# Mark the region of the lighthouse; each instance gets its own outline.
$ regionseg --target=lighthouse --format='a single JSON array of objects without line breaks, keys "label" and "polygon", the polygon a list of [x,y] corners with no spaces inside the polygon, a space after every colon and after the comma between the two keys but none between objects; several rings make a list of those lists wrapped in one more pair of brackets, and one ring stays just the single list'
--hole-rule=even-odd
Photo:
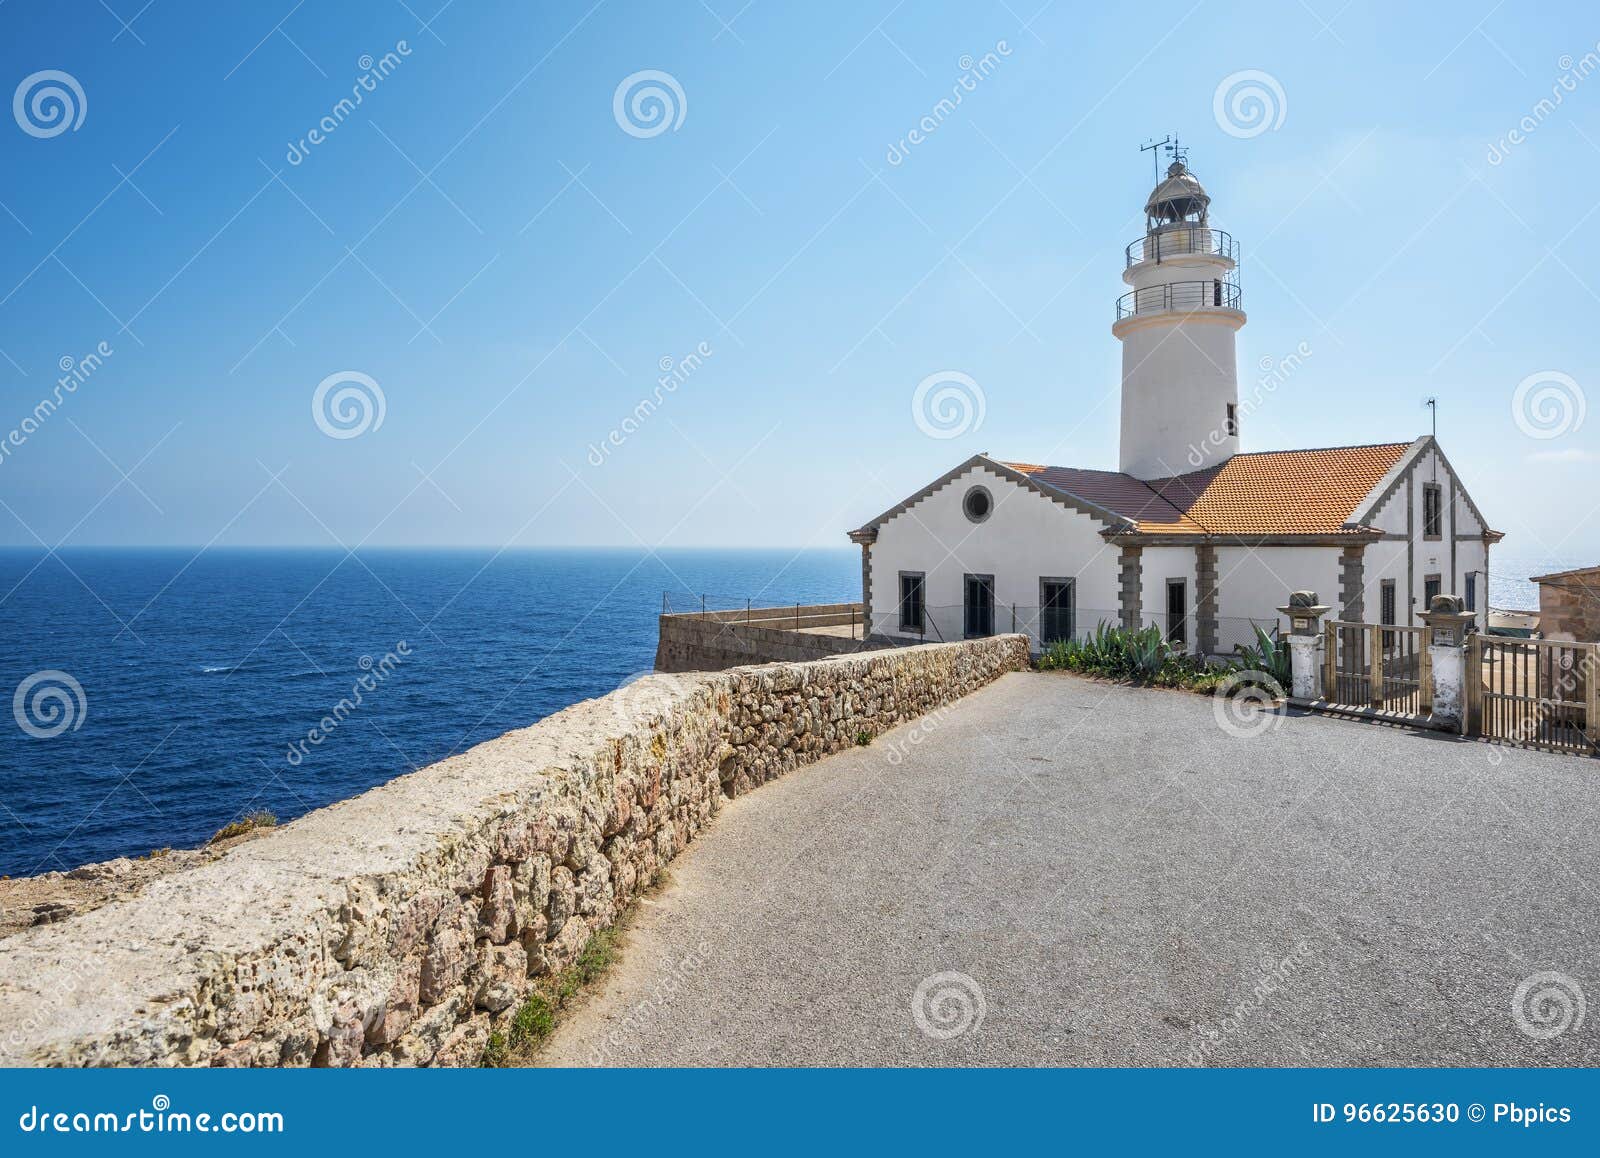
[{"label": "lighthouse", "polygon": [[1122,343],[1120,471],[1143,480],[1168,477],[1225,462],[1240,450],[1235,334],[1245,322],[1237,276],[1237,249],[1233,237],[1209,224],[1210,197],[1187,167],[1180,149],[1145,204],[1146,232],[1126,247],[1123,280],[1131,289],[1117,300],[1113,333]]}]

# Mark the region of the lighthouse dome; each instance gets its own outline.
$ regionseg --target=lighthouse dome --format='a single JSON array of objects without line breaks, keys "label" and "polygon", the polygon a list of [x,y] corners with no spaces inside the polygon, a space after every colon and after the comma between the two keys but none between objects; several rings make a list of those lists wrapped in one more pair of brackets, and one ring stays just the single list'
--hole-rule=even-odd
[{"label": "lighthouse dome", "polygon": [[1210,198],[1197,178],[1189,172],[1182,161],[1176,160],[1167,168],[1166,176],[1153,190],[1144,209],[1152,223],[1177,222],[1188,220],[1205,222]]}]

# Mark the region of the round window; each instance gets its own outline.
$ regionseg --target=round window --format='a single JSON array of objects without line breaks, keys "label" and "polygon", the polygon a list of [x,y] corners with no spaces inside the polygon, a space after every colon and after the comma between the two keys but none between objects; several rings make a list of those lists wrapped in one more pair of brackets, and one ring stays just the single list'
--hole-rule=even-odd
[{"label": "round window", "polygon": [[978,523],[984,521],[991,513],[993,506],[993,500],[988,490],[981,486],[975,486],[966,493],[963,502],[963,509],[966,516],[971,522]]}]

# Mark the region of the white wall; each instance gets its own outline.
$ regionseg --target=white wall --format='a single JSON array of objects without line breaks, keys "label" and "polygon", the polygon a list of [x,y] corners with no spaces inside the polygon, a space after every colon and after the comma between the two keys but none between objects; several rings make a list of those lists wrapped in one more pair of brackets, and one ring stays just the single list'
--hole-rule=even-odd
[{"label": "white wall", "polygon": [[[1394,578],[1397,586],[1397,621],[1401,624],[1420,624],[1419,614],[1427,609],[1424,599],[1426,575],[1440,574],[1442,593],[1466,596],[1466,573],[1477,572],[1476,610],[1480,628],[1486,626],[1488,549],[1481,538],[1484,528],[1470,508],[1460,481],[1432,447],[1420,457],[1391,497],[1380,506],[1370,522],[1392,538],[1369,546],[1365,555],[1364,596],[1367,621],[1378,622],[1382,579]],[[1439,482],[1443,496],[1441,536],[1436,540],[1423,537],[1423,483]]]},{"label": "white wall", "polygon": [[1195,612],[1198,599],[1197,556],[1194,548],[1185,546],[1145,547],[1142,557],[1141,607],[1146,623],[1156,623],[1166,631],[1171,625],[1167,617],[1167,582],[1171,579],[1185,580],[1185,638],[1190,650],[1198,644],[1198,630]]},{"label": "white wall", "polygon": [[[1118,550],[1101,539],[1102,522],[1049,500],[978,465],[882,525],[870,555],[874,630],[898,635],[899,571],[926,571],[926,602],[943,637],[960,637],[965,573],[994,575],[997,631],[1009,630],[1011,604],[1031,618],[1039,602],[1040,577],[1075,577],[1079,625],[1092,626],[1099,612],[1118,609]],[[982,523],[969,522],[962,510],[963,497],[974,484],[987,486],[995,506]]]},{"label": "white wall", "polygon": [[1338,608],[1340,548],[1320,546],[1271,546],[1267,547],[1221,547],[1217,549],[1219,649],[1225,652],[1236,642],[1251,642],[1250,620],[1266,627],[1282,620],[1276,609],[1287,604],[1290,594],[1298,590],[1315,590],[1322,603]]},{"label": "white wall", "polygon": [[1238,402],[1235,337],[1242,315],[1230,311],[1169,314],[1120,323],[1118,332],[1123,344],[1121,402],[1120,469],[1141,479],[1167,477],[1219,464],[1239,450],[1239,439],[1226,434],[1226,405]]}]

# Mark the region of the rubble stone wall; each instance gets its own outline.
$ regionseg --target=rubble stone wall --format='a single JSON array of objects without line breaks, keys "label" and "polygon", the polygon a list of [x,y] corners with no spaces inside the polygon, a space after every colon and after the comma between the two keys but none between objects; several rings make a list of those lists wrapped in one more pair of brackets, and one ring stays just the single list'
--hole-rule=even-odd
[{"label": "rubble stone wall", "polygon": [[772,662],[805,662],[842,654],[853,654],[881,648],[884,644],[841,635],[805,632],[790,629],[782,622],[746,624],[732,621],[673,615],[660,616],[655,670],[664,672],[719,671],[733,667]]},{"label": "rubble stone wall", "polygon": [[134,896],[0,940],[0,1062],[12,1065],[475,1065],[492,1029],[504,1026],[537,976],[566,965],[709,823],[722,800],[937,708],[1029,662],[1026,636],[1003,637],[690,675],[654,675],[288,824],[211,862],[153,880]]}]

